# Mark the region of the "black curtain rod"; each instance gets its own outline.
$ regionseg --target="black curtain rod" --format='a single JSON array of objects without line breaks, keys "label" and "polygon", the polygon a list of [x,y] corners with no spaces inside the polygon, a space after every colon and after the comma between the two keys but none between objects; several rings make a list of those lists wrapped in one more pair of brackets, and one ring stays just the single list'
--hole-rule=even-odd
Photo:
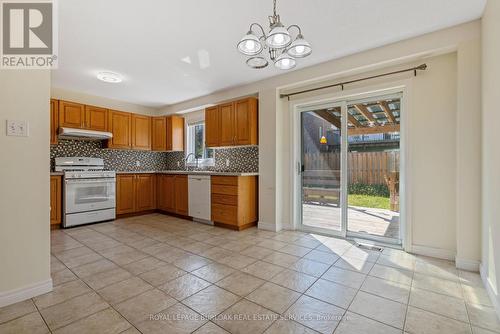
[{"label": "black curtain rod", "polygon": [[368,77],[347,81],[330,85],[309,89],[295,92],[286,94],[280,94],[280,98],[288,98],[288,99],[292,96],[309,92],[340,86],[343,91],[345,85],[354,83],[378,78],[398,74],[413,71],[415,76],[417,76],[417,71],[423,71],[427,69],[427,64],[423,64],[412,68],[391,72],[385,73]]}]

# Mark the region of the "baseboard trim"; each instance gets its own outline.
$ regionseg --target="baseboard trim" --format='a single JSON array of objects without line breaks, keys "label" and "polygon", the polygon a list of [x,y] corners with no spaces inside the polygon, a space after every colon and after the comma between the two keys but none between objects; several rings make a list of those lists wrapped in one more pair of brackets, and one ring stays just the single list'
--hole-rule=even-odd
[{"label": "baseboard trim", "polygon": [[487,276],[487,274],[484,267],[482,263],[480,265],[480,275],[482,279],[483,283],[492,302],[495,310],[499,319],[500,319],[500,295],[494,291],[496,290],[493,286]]},{"label": "baseboard trim", "polygon": [[9,305],[29,299],[43,294],[52,291],[53,287],[52,279],[48,279],[48,280],[37,283],[20,288],[0,293],[0,307],[3,307]]},{"label": "baseboard trim", "polygon": [[260,229],[268,231],[278,232],[279,230],[277,228],[276,224],[271,223],[259,222],[258,223],[258,229]]},{"label": "baseboard trim", "polygon": [[452,261],[455,260],[455,253],[452,251],[444,249],[418,245],[412,245],[411,248],[411,252],[415,254],[420,255],[432,257],[441,259],[450,260]]},{"label": "baseboard trim", "polygon": [[480,268],[480,261],[467,259],[456,257],[455,260],[455,264],[457,269],[459,269],[474,272],[479,272]]}]

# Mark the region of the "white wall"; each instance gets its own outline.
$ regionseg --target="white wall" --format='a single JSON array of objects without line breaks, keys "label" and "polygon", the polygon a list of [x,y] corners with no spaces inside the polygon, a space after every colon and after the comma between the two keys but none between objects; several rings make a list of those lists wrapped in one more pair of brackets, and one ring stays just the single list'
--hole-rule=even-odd
[{"label": "white wall", "polygon": [[[428,118],[429,125],[410,123],[411,131],[417,133],[421,141],[410,143],[415,159],[415,174],[412,181],[419,196],[413,206],[413,241],[418,251],[430,255],[451,258],[462,249],[469,263],[479,263],[479,231],[478,220],[461,220],[461,227],[457,230],[457,213],[466,217],[477,217],[479,203],[457,209],[457,190],[468,186],[472,194],[479,192],[480,186],[468,168],[456,169],[457,163],[479,158],[474,153],[480,149],[472,143],[473,147],[458,155],[457,136],[463,129],[463,124],[458,117],[457,110],[464,110],[465,103],[472,104],[479,99],[477,90],[471,89],[469,94],[458,99],[456,92],[458,87],[463,90],[476,81],[480,63],[474,60],[473,52],[478,52],[481,22],[477,21],[421,36],[288,73],[247,85],[219,92],[164,108],[160,113],[167,114],[258,93],[259,97],[259,134],[260,138],[259,153],[259,227],[274,229],[290,226],[291,189],[290,184],[290,153],[287,144],[290,131],[286,117],[289,112],[286,102],[278,98],[278,92],[298,87],[310,86],[351,76],[386,70],[395,66],[426,61],[428,57],[446,54],[443,58],[435,58],[429,71],[413,80],[416,87],[414,93],[421,101],[420,107],[416,108],[412,116],[418,121]],[[429,147],[430,157],[434,158],[434,169],[430,164],[428,155],[419,153],[425,143]],[[471,126],[468,136],[475,138],[479,137],[479,128]],[[430,129],[433,135],[428,138],[424,136]],[[464,238],[464,233],[471,233],[472,238]],[[431,211],[434,218],[429,220]],[[438,131],[443,138],[438,139]]]},{"label": "white wall", "polygon": [[111,109],[115,110],[128,112],[147,115],[153,116],[157,116],[157,109],[143,106],[121,101],[110,99],[103,97],[91,95],[83,93],[71,91],[59,88],[53,87],[51,89],[51,97],[55,99],[64,100]]},{"label": "white wall", "polygon": [[[49,127],[50,72],[43,70],[0,70],[0,161],[0,290],[0,307],[4,305],[50,291],[53,286],[50,275],[49,168]],[[29,121],[29,137],[6,137],[6,119],[17,120]]]},{"label": "white wall", "polygon": [[500,45],[499,41],[500,31],[500,0],[489,0],[482,21],[482,271],[482,275],[486,285],[495,304],[497,312],[500,316],[500,232],[500,156],[499,152],[500,134],[499,128],[500,116],[498,109],[498,99],[500,95],[500,86],[498,81],[500,77]]}]

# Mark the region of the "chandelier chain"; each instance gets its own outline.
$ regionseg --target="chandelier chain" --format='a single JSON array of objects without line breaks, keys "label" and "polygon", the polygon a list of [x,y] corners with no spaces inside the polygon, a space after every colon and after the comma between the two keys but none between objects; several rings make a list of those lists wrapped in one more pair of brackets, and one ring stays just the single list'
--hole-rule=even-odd
[{"label": "chandelier chain", "polygon": [[274,16],[275,18],[277,14],[276,13],[276,4],[277,0],[273,0],[273,8]]}]

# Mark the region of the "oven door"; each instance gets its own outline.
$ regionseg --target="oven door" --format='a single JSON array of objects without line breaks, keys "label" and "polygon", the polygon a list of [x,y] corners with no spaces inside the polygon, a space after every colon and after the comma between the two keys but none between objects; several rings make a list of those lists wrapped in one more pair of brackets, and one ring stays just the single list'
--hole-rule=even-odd
[{"label": "oven door", "polygon": [[99,210],[115,208],[116,204],[115,193],[115,186],[116,180],[113,178],[100,178],[96,179],[69,179],[65,180],[65,214],[75,213]]}]

